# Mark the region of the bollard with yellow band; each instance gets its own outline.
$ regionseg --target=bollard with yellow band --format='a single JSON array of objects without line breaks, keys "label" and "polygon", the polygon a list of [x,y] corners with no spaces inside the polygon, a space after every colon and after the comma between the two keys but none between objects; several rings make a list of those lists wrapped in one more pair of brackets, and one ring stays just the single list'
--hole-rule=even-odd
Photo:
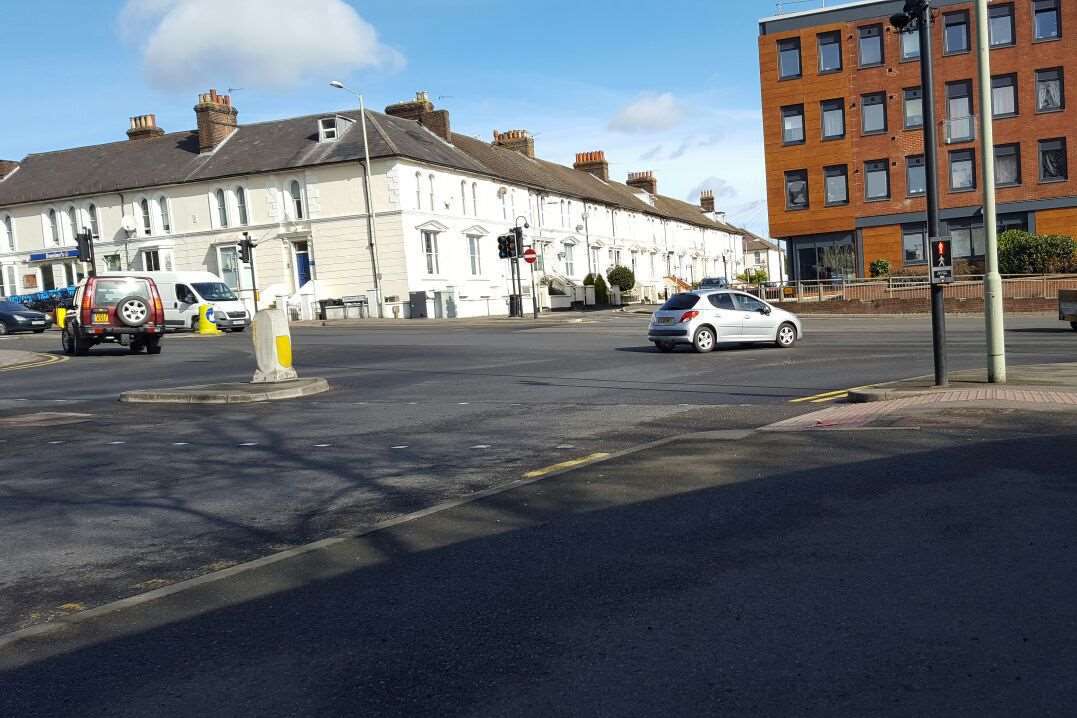
[{"label": "bollard with yellow band", "polygon": [[257,311],[252,324],[252,339],[258,366],[251,383],[273,383],[297,379],[298,375],[292,365],[292,348],[289,323],[284,311],[275,309]]},{"label": "bollard with yellow band", "polygon": [[66,319],[67,312],[68,310],[64,307],[57,307],[54,311],[54,315],[55,325],[59,328],[63,329]]},{"label": "bollard with yellow band", "polygon": [[221,334],[214,320],[212,306],[203,304],[199,306],[198,333],[205,335],[217,335]]}]

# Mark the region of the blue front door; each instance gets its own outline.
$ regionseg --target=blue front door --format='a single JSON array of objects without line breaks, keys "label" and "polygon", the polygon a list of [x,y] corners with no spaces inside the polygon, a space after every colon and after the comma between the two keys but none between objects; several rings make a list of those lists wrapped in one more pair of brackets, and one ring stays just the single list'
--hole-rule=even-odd
[{"label": "blue front door", "polygon": [[312,280],[310,256],[307,242],[299,242],[295,244],[296,268],[298,284],[299,289]]}]

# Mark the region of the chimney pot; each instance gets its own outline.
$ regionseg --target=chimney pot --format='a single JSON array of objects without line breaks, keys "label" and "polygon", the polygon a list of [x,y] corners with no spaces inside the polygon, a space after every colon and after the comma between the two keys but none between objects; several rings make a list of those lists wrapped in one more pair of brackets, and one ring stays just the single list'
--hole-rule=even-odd
[{"label": "chimney pot", "polygon": [[155,114],[135,116],[130,118],[130,127],[127,131],[128,140],[138,140],[151,138],[160,136],[165,134],[164,130],[157,126]]},{"label": "chimney pot", "polygon": [[700,196],[700,204],[701,208],[704,212],[711,213],[715,211],[715,202],[713,190],[702,190]]},{"label": "chimney pot", "polygon": [[197,130],[200,152],[204,153],[212,151],[231,135],[238,127],[237,118],[238,110],[231,106],[230,97],[226,95],[218,96],[215,89],[211,89],[206,93],[199,94],[199,102],[194,109],[197,121]]},{"label": "chimney pot", "polygon": [[637,172],[629,172],[626,184],[631,187],[643,190],[652,195],[657,195],[657,181],[654,175],[653,171],[641,171]]},{"label": "chimney pot", "polygon": [[384,112],[388,115],[417,122],[447,142],[451,142],[452,133],[449,113],[445,110],[435,110],[427,92],[422,90],[417,92],[414,100],[397,103],[386,107]]},{"label": "chimney pot", "polygon": [[574,169],[587,172],[605,181],[609,181],[609,166],[605,156],[604,151],[593,151],[587,152],[577,153],[574,165]]},{"label": "chimney pot", "polygon": [[532,159],[535,157],[535,152],[534,139],[527,130],[516,129],[503,132],[495,132],[494,141],[494,145],[518,152]]}]

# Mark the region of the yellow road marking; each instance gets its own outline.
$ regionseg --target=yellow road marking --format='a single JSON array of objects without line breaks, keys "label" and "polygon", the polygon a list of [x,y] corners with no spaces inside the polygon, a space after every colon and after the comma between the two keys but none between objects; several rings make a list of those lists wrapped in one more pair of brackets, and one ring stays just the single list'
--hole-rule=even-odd
[{"label": "yellow road marking", "polygon": [[40,361],[21,364],[0,368],[0,372],[7,372],[40,367],[68,361],[70,357],[51,355]]},{"label": "yellow road marking", "polygon": [[840,394],[847,393],[848,390],[843,389],[834,391],[826,392],[806,397],[791,400],[790,403],[799,403],[812,402],[829,397],[836,396]]},{"label": "yellow road marking", "polygon": [[598,452],[582,458],[566,461],[525,473],[523,477],[528,479],[537,478],[559,471],[580,466],[610,457],[608,453]]},{"label": "yellow road marking", "polygon": [[816,399],[809,403],[825,403],[848,397],[848,392],[844,392],[837,395],[825,398]]}]

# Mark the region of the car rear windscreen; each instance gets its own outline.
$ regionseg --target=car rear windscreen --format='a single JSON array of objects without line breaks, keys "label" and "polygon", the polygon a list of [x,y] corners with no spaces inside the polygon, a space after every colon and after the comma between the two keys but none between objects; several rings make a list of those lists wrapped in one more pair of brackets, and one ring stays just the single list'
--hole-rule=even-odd
[{"label": "car rear windscreen", "polygon": [[670,311],[685,310],[692,309],[698,302],[700,296],[693,294],[684,293],[677,294],[670,298],[660,309]]},{"label": "car rear windscreen", "polygon": [[115,304],[130,296],[137,296],[147,300],[151,298],[148,282],[144,279],[126,277],[128,278],[98,278],[95,285],[94,296],[94,303],[98,305],[108,305]]}]

